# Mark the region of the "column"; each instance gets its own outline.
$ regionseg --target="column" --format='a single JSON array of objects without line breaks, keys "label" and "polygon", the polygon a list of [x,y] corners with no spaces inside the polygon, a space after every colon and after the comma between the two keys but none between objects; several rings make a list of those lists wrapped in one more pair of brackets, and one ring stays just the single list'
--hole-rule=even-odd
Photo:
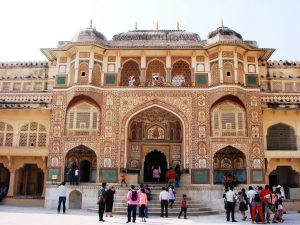
[{"label": "column", "polygon": [[67,57],[67,58],[66,73],[68,77],[67,80],[67,86],[71,85],[70,84],[71,74],[70,70],[71,64],[70,57]]},{"label": "column", "polygon": [[88,82],[89,84],[92,83],[92,75],[94,63],[94,52],[91,52],[90,55],[89,63],[89,67]]},{"label": "column", "polygon": [[10,176],[9,187],[8,191],[7,196],[11,197],[14,196],[14,187],[15,173],[12,169],[8,170],[10,171]]},{"label": "column", "polygon": [[103,56],[103,65],[101,75],[101,86],[105,85],[104,84],[104,75],[107,71],[108,60],[108,56],[106,55],[107,56]]},{"label": "column", "polygon": [[237,85],[238,81],[238,72],[237,74],[238,66],[237,54],[238,53],[234,52],[234,80]]},{"label": "column", "polygon": [[171,77],[171,57],[172,56],[168,55],[166,57],[166,83],[169,85],[171,85],[172,78]]},{"label": "column", "polygon": [[141,68],[140,80],[141,86],[145,86],[146,82],[146,57],[147,56],[143,55],[141,57],[141,66],[140,70]]},{"label": "column", "polygon": [[207,72],[208,76],[208,86],[211,86],[211,79],[210,64],[209,57],[207,56],[205,56],[205,72]]},{"label": "column", "polygon": [[78,74],[79,70],[78,72],[79,67],[78,69],[79,65],[79,52],[76,52],[75,63],[75,74],[74,83],[77,83],[78,79]]},{"label": "column", "polygon": [[196,64],[196,56],[192,56],[191,59],[192,64],[191,67],[192,67],[191,70],[191,82],[192,86],[195,86],[196,81],[195,78]]},{"label": "column", "polygon": [[219,70],[220,82],[222,85],[223,81],[223,71],[222,67],[223,69],[223,63],[221,50],[218,54],[218,58]]}]

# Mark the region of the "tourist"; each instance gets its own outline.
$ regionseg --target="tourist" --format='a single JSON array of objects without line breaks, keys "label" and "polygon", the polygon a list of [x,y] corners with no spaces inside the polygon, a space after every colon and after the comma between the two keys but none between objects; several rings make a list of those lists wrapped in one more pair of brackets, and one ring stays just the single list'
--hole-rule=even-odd
[{"label": "tourist", "polygon": [[[142,189],[144,189],[144,184],[140,184],[140,187],[137,192],[138,193],[138,197],[139,197]],[[138,207],[139,217],[141,217],[141,209],[138,204]]]},{"label": "tourist", "polygon": [[253,200],[256,193],[256,191],[252,189],[254,188],[251,186],[249,186],[249,191],[247,192],[247,196],[248,204],[250,211],[250,219],[252,219],[252,209],[251,205],[252,201]]},{"label": "tourist", "polygon": [[74,182],[77,186],[79,182],[79,170],[77,166],[76,167],[76,168],[74,172]]},{"label": "tourist", "polygon": [[226,207],[226,215],[228,223],[230,220],[230,213],[231,215],[232,222],[238,222],[235,219],[234,211],[235,209],[236,195],[233,191],[234,187],[232,186],[230,186],[230,188],[228,192],[226,192],[226,201],[227,199]]},{"label": "tourist", "polygon": [[[145,187],[145,192],[147,195],[147,200],[150,201],[152,200],[151,189],[150,189],[148,184],[146,184]],[[145,207],[145,217],[148,218],[148,203]]]},{"label": "tourist", "polygon": [[165,174],[166,184],[169,184],[169,170],[168,168]]},{"label": "tourist", "polygon": [[132,218],[132,222],[135,223],[136,217],[136,210],[138,203],[138,194],[136,190],[134,185],[132,185],[130,190],[129,191],[127,195],[128,210],[127,217],[127,223],[131,222],[131,216]]},{"label": "tourist", "polygon": [[227,201],[226,194],[229,190],[228,186],[225,186],[224,189],[223,197],[224,201],[224,209],[227,210]]},{"label": "tourist", "polygon": [[7,192],[7,187],[3,182],[0,186],[0,201],[6,196]]},{"label": "tourist", "polygon": [[63,182],[59,185],[58,189],[58,193],[59,197],[58,207],[57,210],[59,214],[60,212],[61,206],[61,202],[63,206],[63,213],[66,213],[66,207],[65,205],[66,201],[67,189],[65,185],[65,182]]},{"label": "tourist", "polygon": [[161,171],[159,166],[154,166],[153,168],[152,175],[154,182],[158,183],[159,181],[160,183],[160,177]]},{"label": "tourist", "polygon": [[256,222],[256,212],[258,215],[259,220],[263,223],[265,223],[265,220],[262,209],[262,202],[261,200],[259,188],[256,188],[256,190],[254,190],[255,194],[251,196],[251,215],[252,223]]},{"label": "tourist", "polygon": [[142,188],[140,193],[139,196],[139,205],[141,213],[142,222],[146,222],[145,217],[146,217],[145,214],[145,210],[147,206],[148,202],[147,199],[147,195],[144,188]]},{"label": "tourist", "polygon": [[126,186],[127,188],[126,177],[126,171],[124,170],[122,170],[122,174],[121,172],[119,176],[120,176],[121,183],[121,187],[123,187],[123,182]]},{"label": "tourist", "polygon": [[103,215],[105,210],[106,194],[106,189],[107,183],[105,182],[104,181],[98,191],[98,198],[99,212],[98,210],[99,217],[99,221],[104,222],[106,221],[103,219]]},{"label": "tourist", "polygon": [[178,218],[179,220],[183,211],[184,214],[184,219],[187,219],[187,201],[186,197],[188,197],[184,194],[183,193],[181,204],[181,210],[178,216]]},{"label": "tourist", "polygon": [[114,186],[110,186],[108,190],[106,192],[106,199],[105,203],[106,207],[105,206],[106,217],[111,216],[109,217],[113,217],[112,212],[114,200],[114,196],[116,192],[115,188]]},{"label": "tourist", "polygon": [[170,182],[170,184],[168,188],[168,200],[170,204],[169,207],[172,208],[175,201],[175,195],[176,191],[175,193],[173,182]]},{"label": "tourist", "polygon": [[237,200],[239,203],[239,211],[240,211],[242,216],[242,220],[245,221],[247,218],[246,214],[245,216],[245,211],[248,210],[247,201],[247,196],[245,192],[245,190],[243,187],[242,191],[238,192]]},{"label": "tourist", "polygon": [[175,170],[173,170],[172,166],[171,168],[170,166],[168,175],[169,181],[168,179],[168,184],[174,183],[175,182],[176,174]]},{"label": "tourist", "polygon": [[175,187],[179,187],[180,186],[181,174],[181,169],[179,164],[178,163],[175,167],[176,176],[175,179]]},{"label": "tourist", "polygon": [[268,199],[271,195],[272,193],[269,189],[269,185],[265,185],[265,187],[260,193],[261,198],[262,202],[262,209],[264,216],[268,223],[270,220],[270,210],[268,206]]},{"label": "tourist", "polygon": [[[167,192],[165,187],[162,187],[162,191],[161,191],[159,196],[159,200],[161,204],[161,213],[160,217],[164,217],[165,214],[165,217],[168,217],[168,192]],[[165,213],[164,215],[164,211],[165,209]]]}]

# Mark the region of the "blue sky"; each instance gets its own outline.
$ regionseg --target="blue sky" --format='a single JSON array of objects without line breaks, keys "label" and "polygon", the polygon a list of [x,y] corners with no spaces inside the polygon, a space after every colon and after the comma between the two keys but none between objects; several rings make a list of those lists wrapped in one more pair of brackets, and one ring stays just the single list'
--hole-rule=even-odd
[{"label": "blue sky", "polygon": [[97,30],[103,33],[110,40],[114,34],[134,29],[134,24],[136,20],[140,29],[155,29],[155,24],[158,20],[160,29],[176,29],[176,24],[179,20],[182,29],[198,33],[202,39],[206,39],[209,32],[218,27],[222,18],[225,25],[233,29],[242,35],[245,40],[257,40],[259,47],[272,48],[277,48],[271,59],[294,60],[300,60],[300,1],[294,0],[209,0],[83,0],[9,0],[1,2],[0,25],[0,61],[41,60],[47,60],[38,49],[46,47],[56,47],[59,40],[69,40],[80,30],[89,26],[91,17]]}]

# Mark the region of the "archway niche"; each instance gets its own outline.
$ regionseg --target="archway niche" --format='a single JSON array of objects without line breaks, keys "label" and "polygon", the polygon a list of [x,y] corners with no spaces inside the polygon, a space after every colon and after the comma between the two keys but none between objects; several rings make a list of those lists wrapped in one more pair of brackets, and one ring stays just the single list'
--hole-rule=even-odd
[{"label": "archway niche", "polygon": [[16,171],[16,192],[15,190],[16,195],[35,196],[41,196],[43,192],[44,184],[44,173],[42,169],[38,168],[36,164],[24,164],[24,166]]},{"label": "archway niche", "polygon": [[80,183],[95,183],[96,181],[97,167],[97,157],[94,151],[87,147],[83,145],[81,145],[72,149],[66,154],[65,161],[65,181],[71,182],[73,177],[74,180],[75,170],[77,169],[79,170],[78,181]]},{"label": "archway niche", "polygon": [[236,178],[237,182],[240,184],[246,184],[247,182],[246,158],[243,152],[231,146],[227,146],[227,147],[221,149],[215,153],[213,161],[214,166],[214,170],[213,174],[214,184],[222,184],[224,181],[224,177],[230,175]]},{"label": "archway niche", "polygon": [[81,209],[82,207],[82,196],[81,192],[77,191],[79,190],[76,190],[72,191],[69,195],[69,209]]}]

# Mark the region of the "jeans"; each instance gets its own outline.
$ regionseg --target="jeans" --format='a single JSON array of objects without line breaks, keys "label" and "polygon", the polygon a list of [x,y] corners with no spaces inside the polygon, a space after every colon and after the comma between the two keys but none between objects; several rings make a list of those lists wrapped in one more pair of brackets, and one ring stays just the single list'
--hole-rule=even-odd
[{"label": "jeans", "polygon": [[184,215],[184,218],[188,217],[186,216],[187,210],[187,208],[185,207],[181,207],[181,210],[178,216],[179,219],[183,211]]},{"label": "jeans", "polygon": [[99,212],[98,210],[99,216],[99,221],[103,221],[103,216],[105,209],[105,202],[99,202]]},{"label": "jeans", "polygon": [[128,219],[127,221],[131,222],[131,213],[132,215],[132,219],[134,223],[136,219],[136,211],[137,205],[129,205],[128,203],[128,212],[127,217],[128,215]]},{"label": "jeans", "polygon": [[228,202],[226,203],[227,205],[226,213],[227,221],[230,221],[230,215],[231,213],[231,217],[232,221],[235,221],[234,211],[235,209],[235,203],[233,202]]},{"label": "jeans", "polygon": [[61,207],[61,202],[63,205],[63,213],[65,213],[66,209],[65,203],[66,201],[66,197],[61,197],[60,195],[59,200],[58,206],[57,210],[59,214]]},{"label": "jeans", "polygon": [[163,217],[164,215],[164,208],[165,210],[165,215],[167,218],[168,216],[168,200],[161,200],[161,217]]}]

